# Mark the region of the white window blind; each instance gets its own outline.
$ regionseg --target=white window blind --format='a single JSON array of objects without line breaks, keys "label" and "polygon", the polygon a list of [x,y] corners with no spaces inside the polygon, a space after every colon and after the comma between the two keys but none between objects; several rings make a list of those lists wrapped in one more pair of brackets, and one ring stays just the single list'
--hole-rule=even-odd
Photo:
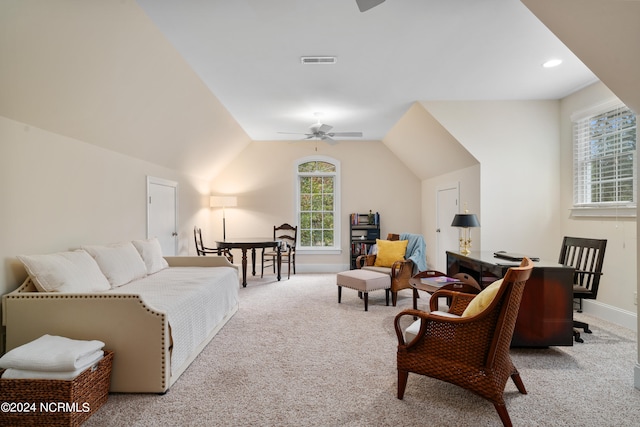
[{"label": "white window blind", "polygon": [[573,121],[574,146],[574,208],[613,207],[636,207],[636,116],[630,109],[620,104],[605,110]]}]

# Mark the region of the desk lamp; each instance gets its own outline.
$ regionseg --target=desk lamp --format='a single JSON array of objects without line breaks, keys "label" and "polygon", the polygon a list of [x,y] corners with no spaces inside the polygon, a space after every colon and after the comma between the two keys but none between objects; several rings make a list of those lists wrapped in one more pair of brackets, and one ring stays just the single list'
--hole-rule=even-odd
[{"label": "desk lamp", "polygon": [[472,227],[479,227],[480,225],[478,220],[475,214],[469,214],[467,209],[464,214],[456,214],[451,225],[451,226],[463,228],[463,237],[460,238],[460,253],[467,256],[470,252],[471,242],[469,228]]}]

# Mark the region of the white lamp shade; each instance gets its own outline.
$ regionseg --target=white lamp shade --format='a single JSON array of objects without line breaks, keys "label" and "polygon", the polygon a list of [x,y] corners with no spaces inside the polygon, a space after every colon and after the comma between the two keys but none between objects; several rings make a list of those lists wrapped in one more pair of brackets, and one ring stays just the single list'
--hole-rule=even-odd
[{"label": "white lamp shade", "polygon": [[210,207],[220,207],[224,208],[229,207],[233,207],[237,206],[237,197],[233,196],[210,196]]}]

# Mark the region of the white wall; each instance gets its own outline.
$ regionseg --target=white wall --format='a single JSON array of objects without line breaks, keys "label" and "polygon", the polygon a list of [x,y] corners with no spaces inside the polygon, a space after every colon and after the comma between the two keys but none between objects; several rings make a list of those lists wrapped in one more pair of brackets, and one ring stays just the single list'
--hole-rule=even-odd
[{"label": "white wall", "polygon": [[0,216],[0,295],[13,290],[24,280],[26,273],[15,257],[19,254],[39,254],[73,249],[85,244],[104,244],[146,237],[146,177],[149,175],[178,182],[179,212],[179,251],[181,255],[194,252],[192,234],[193,224],[209,224],[209,211],[208,207],[209,183],[105,149],[2,117],[0,117],[0,174],[2,181],[0,188],[1,211]]},{"label": "white wall", "polygon": [[[341,243],[342,253],[338,255],[306,255],[298,252],[296,264],[302,271],[339,271],[349,268],[349,213],[375,211],[381,214],[381,233],[384,238],[388,232],[404,232],[421,233],[421,203],[420,180],[408,170],[386,146],[378,141],[342,141],[335,145],[312,141],[270,141],[265,142],[253,142],[211,182],[211,194],[230,194],[238,196],[238,207],[226,211],[226,237],[242,237],[271,236],[273,225],[288,222],[295,225],[295,171],[294,166],[296,159],[312,155],[323,155],[338,159],[341,164]],[[214,240],[222,237],[221,210],[212,210],[213,232],[207,238]]]},{"label": "white wall", "polygon": [[561,100],[561,163],[566,166],[561,169],[561,204],[560,209],[563,233],[572,236],[608,239],[605,257],[601,285],[596,302],[585,301],[585,310],[597,310],[603,306],[610,306],[637,314],[637,307],[634,303],[634,294],[637,290],[636,285],[637,268],[636,259],[637,247],[636,218],[601,218],[589,219],[572,217],[570,213],[573,192],[572,157],[573,150],[571,114],[617,98],[603,83],[596,83]]},{"label": "white wall", "polygon": [[[470,213],[476,213],[482,227],[483,219],[480,213],[481,187],[481,165],[476,165],[422,181],[422,232],[427,242],[427,261],[429,268],[437,268],[437,235],[436,231],[437,225],[437,190],[454,186],[458,186],[460,194],[460,212],[464,212],[465,204]],[[481,234],[478,229],[471,229],[472,250],[483,248]]]},{"label": "white wall", "polygon": [[559,101],[434,101],[421,103],[480,163],[481,206],[479,212],[481,219],[481,250],[491,251],[502,250],[517,252],[552,260],[557,258],[561,242],[559,210],[559,184],[560,179],[559,146]]}]

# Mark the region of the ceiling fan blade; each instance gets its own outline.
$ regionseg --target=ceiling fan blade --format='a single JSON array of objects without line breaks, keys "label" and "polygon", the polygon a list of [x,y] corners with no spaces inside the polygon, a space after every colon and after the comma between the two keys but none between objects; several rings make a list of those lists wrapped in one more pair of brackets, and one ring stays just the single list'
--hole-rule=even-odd
[{"label": "ceiling fan blade", "polygon": [[326,133],[333,128],[332,126],[325,124],[320,124],[320,125],[315,131],[319,133]]},{"label": "ceiling fan blade", "polygon": [[335,140],[330,137],[329,134],[325,134],[321,136],[321,140],[325,141],[326,142],[331,145],[333,145],[337,144],[338,141]]},{"label": "ceiling fan blade", "polygon": [[329,136],[334,137],[362,137],[364,133],[360,132],[333,132],[328,134]]},{"label": "ceiling fan blade", "polygon": [[356,2],[360,11],[360,12],[364,12],[384,2],[386,0],[356,0]]},{"label": "ceiling fan blade", "polygon": [[278,132],[276,133],[281,134],[298,135],[307,135],[306,133],[292,132]]}]

